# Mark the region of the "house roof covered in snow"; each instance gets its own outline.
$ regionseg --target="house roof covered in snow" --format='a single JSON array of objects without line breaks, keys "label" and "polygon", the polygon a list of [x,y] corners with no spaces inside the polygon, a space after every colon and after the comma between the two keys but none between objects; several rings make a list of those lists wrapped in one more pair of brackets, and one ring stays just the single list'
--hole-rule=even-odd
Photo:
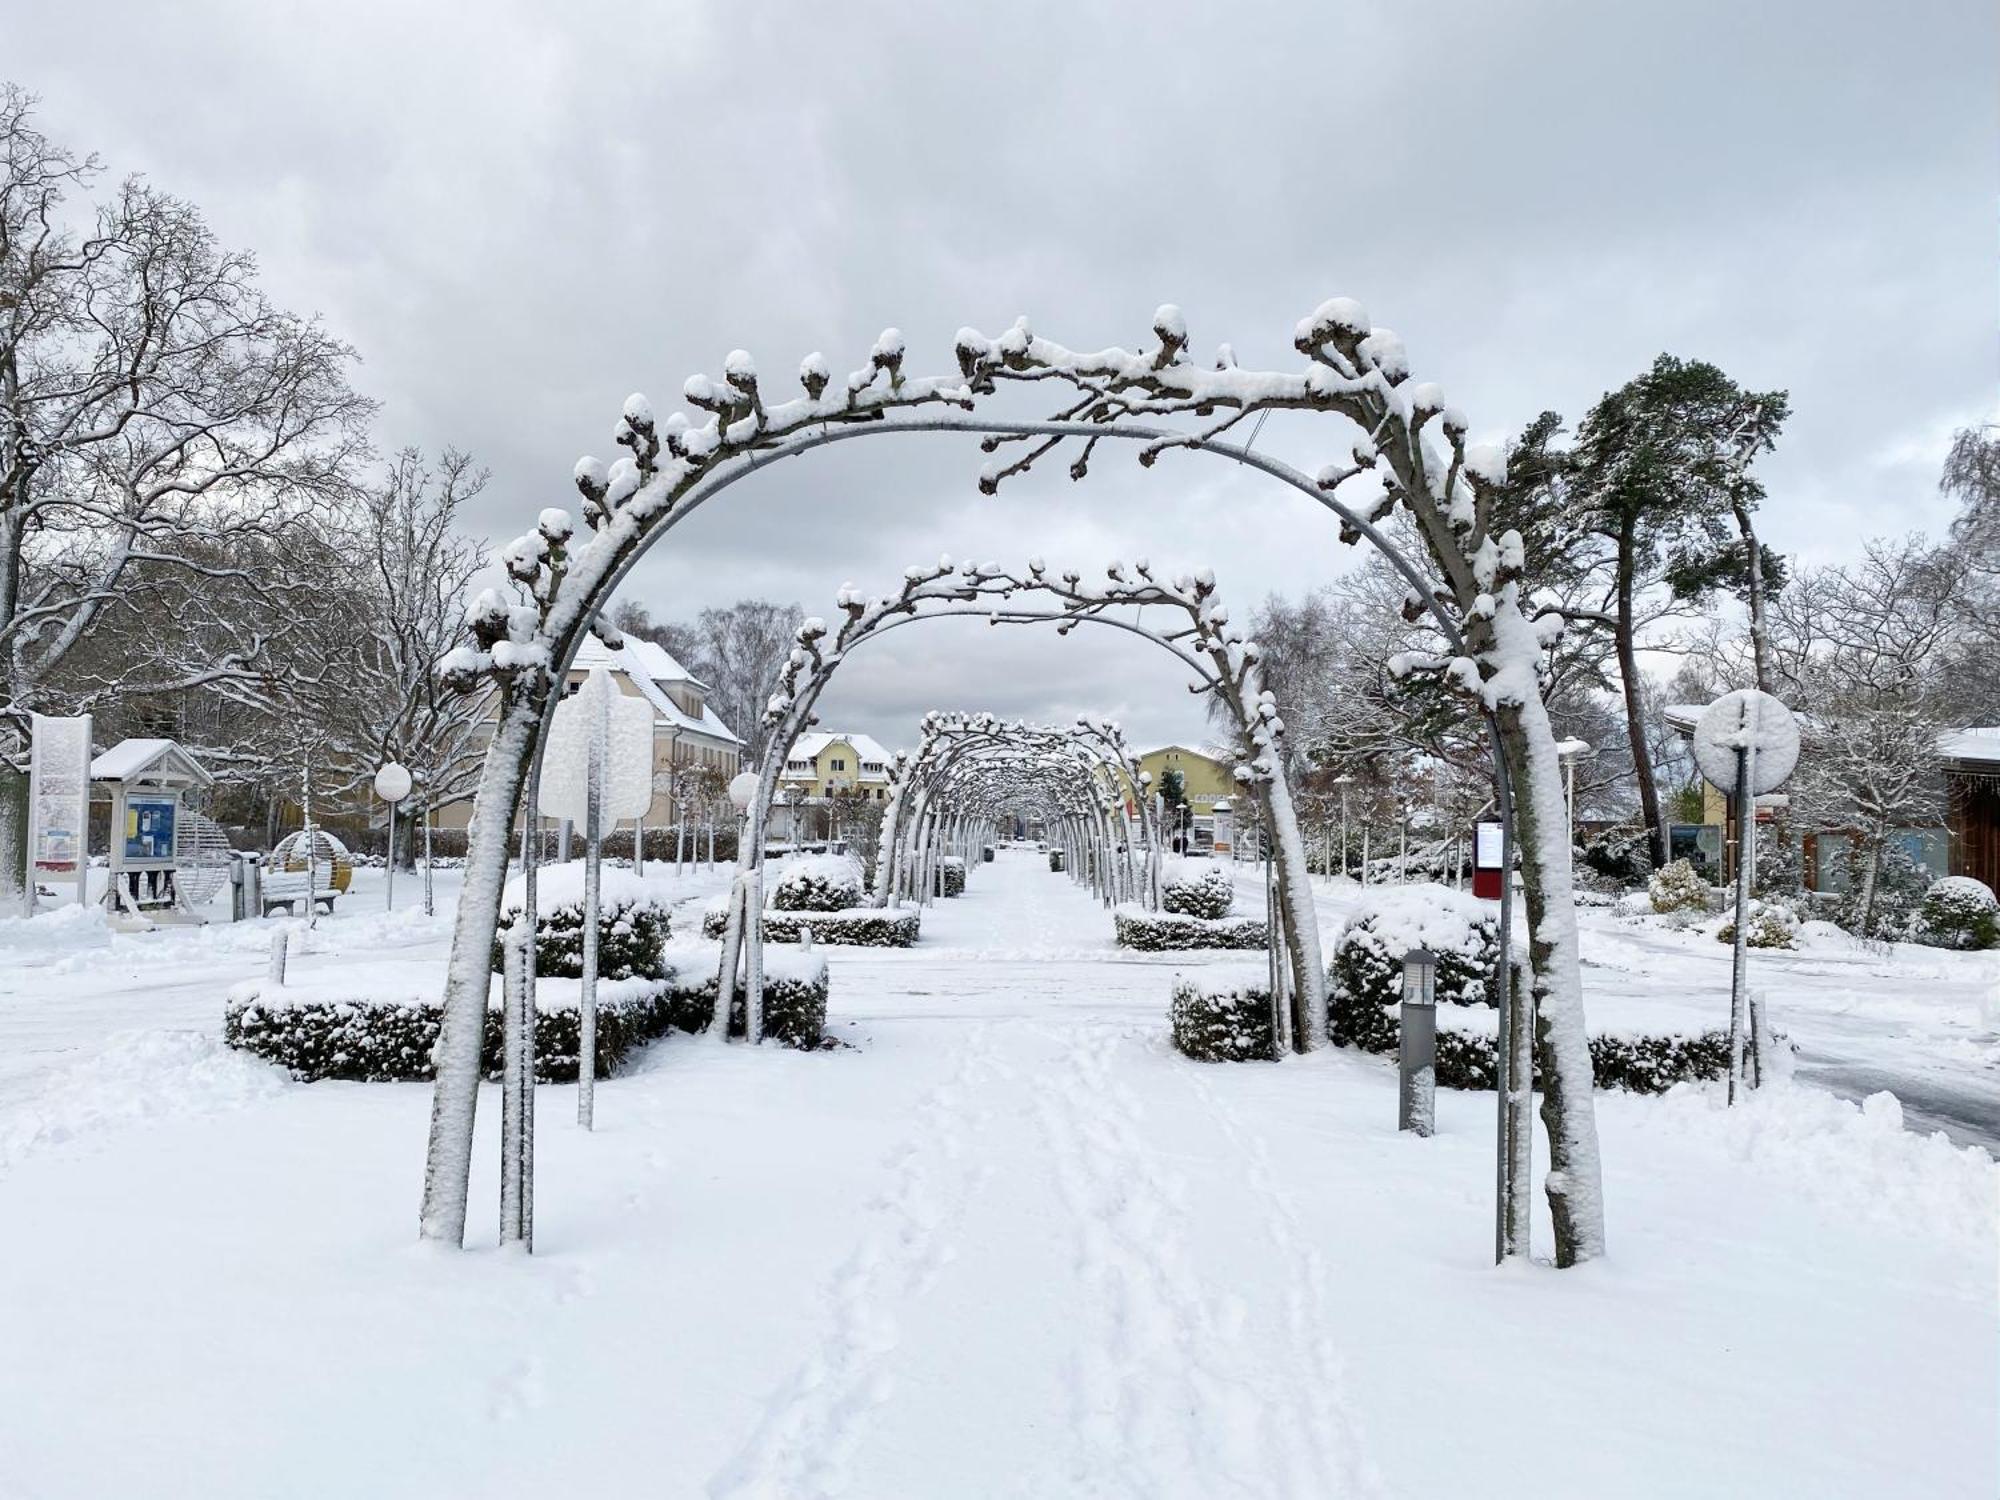
[{"label": "house roof covered in snow", "polygon": [[700,717],[689,714],[673,701],[665,689],[676,684],[686,684],[705,691],[705,685],[697,680],[667,651],[655,643],[628,636],[621,647],[609,648],[593,635],[584,640],[573,663],[573,670],[587,671],[599,666],[628,677],[655,709],[659,722],[679,731],[697,733],[738,746],[743,742],[705,702]]},{"label": "house roof covered in snow", "polygon": [[1939,754],[1944,759],[1955,764],[2000,767],[2000,726],[1985,726],[1946,731],[1939,736]]},{"label": "house roof covered in snow", "polygon": [[127,738],[93,759],[90,769],[91,780],[123,782],[155,778],[165,785],[191,785],[205,787],[213,785],[213,777],[186,751],[172,740],[163,738]]},{"label": "house roof covered in snow", "polygon": [[[864,734],[828,732],[809,732],[799,736],[787,756],[787,762],[800,760],[815,761],[828,746],[837,743],[845,743],[854,749],[858,762],[857,774],[864,779],[887,781],[894,756],[871,737]],[[868,765],[876,768],[863,770]]]}]

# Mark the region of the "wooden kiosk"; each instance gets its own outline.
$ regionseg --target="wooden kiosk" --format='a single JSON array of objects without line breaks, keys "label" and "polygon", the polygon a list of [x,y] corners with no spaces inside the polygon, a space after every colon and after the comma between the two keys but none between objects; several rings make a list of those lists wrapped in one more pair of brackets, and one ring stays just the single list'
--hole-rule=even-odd
[{"label": "wooden kiosk", "polygon": [[185,794],[211,788],[214,778],[178,743],[156,737],[123,740],[92,760],[91,781],[103,785],[110,799],[109,877],[103,901],[114,917],[145,927],[164,922],[200,921],[182,909],[175,875],[182,862],[182,833],[188,821]]}]

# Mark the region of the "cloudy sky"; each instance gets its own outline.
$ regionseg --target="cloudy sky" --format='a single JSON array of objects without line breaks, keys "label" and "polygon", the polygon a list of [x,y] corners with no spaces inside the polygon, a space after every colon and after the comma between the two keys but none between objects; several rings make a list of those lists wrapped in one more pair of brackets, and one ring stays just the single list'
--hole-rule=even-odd
[{"label": "cloudy sky", "polygon": [[[1795,414],[1768,471],[1767,540],[1810,561],[1847,558],[1872,534],[1943,527],[1935,473],[1953,428],[1996,415],[1994,188],[2000,181],[2000,26],[1991,0],[1577,3],[794,5],[303,3],[0,3],[0,72],[41,95],[46,130],[202,204],[225,241],[256,250],[275,298],[324,318],[362,352],[359,384],[383,401],[380,444],[471,448],[495,473],[479,523],[502,539],[573,496],[567,475],[580,452],[601,453],[628,391],[670,404],[686,376],[746,347],[771,377],[811,349],[850,369],[885,325],[906,331],[913,370],[948,369],[959,325],[996,332],[1026,313],[1040,332],[1079,347],[1143,342],[1156,304],[1182,304],[1199,353],[1227,339],[1246,364],[1289,364],[1292,323],[1328,295],[1352,295],[1405,337],[1420,378],[1439,380],[1482,438],[1499,438],[1547,407],[1573,416],[1663,350],[1716,361],[1745,384],[1790,388]],[[1077,485],[1059,467],[982,499],[977,452],[953,438],[851,444],[740,485],[654,548],[632,589],[657,616],[759,594],[824,609],[844,581],[872,590],[937,552],[1097,567],[1117,557],[1213,568],[1232,599],[1306,590],[1352,565],[1323,512],[1209,459],[1141,470],[1115,457]],[[1106,712],[1147,742],[1203,733],[1173,662],[1114,631],[1067,639],[947,622],[896,633],[852,663],[824,701],[824,720],[900,743],[933,705],[1052,717]],[[1259,443],[1313,469],[1345,445],[1337,424],[1273,422]]]}]

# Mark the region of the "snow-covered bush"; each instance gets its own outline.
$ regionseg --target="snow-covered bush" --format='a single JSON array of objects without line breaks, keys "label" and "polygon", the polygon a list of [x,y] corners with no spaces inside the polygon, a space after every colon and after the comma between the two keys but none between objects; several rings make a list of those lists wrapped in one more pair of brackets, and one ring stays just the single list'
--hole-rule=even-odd
[{"label": "snow-covered bush", "polygon": [[793,858],[786,862],[770,892],[769,905],[773,910],[826,912],[850,909],[859,905],[862,899],[862,869],[857,861],[843,855],[812,855]]},{"label": "snow-covered bush", "polygon": [[1164,912],[1213,920],[1227,916],[1234,902],[1234,884],[1227,869],[1212,862],[1175,859],[1166,864],[1162,872],[1161,904]]},{"label": "snow-covered bush", "polygon": [[956,856],[944,856],[939,863],[937,877],[937,894],[943,897],[957,897],[963,894],[966,881],[966,867],[963,858]]},{"label": "snow-covered bush", "polygon": [[1907,936],[1931,884],[1930,878],[1902,846],[1891,844],[1882,850],[1875,876],[1871,907],[1864,915],[1863,898],[1867,885],[1868,852],[1857,844],[1851,844],[1841,858],[1847,885],[1836,907],[1834,920],[1849,934],[1866,939],[1893,941]]},{"label": "snow-covered bush", "polygon": [[994,862],[996,858],[996,850],[995,846],[990,844],[982,846],[982,862]]},{"label": "snow-covered bush", "polygon": [[[1753,903],[1747,926],[1746,947],[1766,949],[1788,949],[1796,947],[1799,930],[1799,918],[1787,907],[1777,902],[1759,901]],[[1734,917],[1722,923],[1716,934],[1719,942],[1733,945],[1736,935]]]},{"label": "snow-covered bush", "polygon": [[1051,872],[1064,872],[1066,863],[1064,851],[1059,848],[1052,848],[1048,850],[1049,868]]},{"label": "snow-covered bush", "polygon": [[1337,1043],[1362,1045],[1380,1029],[1376,1022],[1383,1008],[1401,1001],[1403,958],[1412,949],[1426,949],[1437,956],[1435,995],[1440,1004],[1494,1004],[1498,953],[1498,923],[1494,908],[1467,893],[1438,885],[1369,888],[1336,940],[1329,971],[1330,1031]]},{"label": "snow-covered bush", "polygon": [[[429,1081],[435,1074],[433,1054],[443,1015],[439,1001],[406,998],[294,996],[280,987],[266,997],[255,983],[241,987],[224,1010],[224,1041],[280,1065],[301,1081],[340,1080],[364,1082]],[[666,1033],[675,1020],[672,982],[638,978],[604,985],[598,994],[596,1043],[597,1077],[610,1076],[631,1050]],[[535,1033],[536,1076],[540,1082],[572,1082],[578,1077],[580,1021],[574,986],[559,994],[556,985],[538,985]],[[486,1014],[481,1046],[481,1071],[491,1080],[500,1076],[504,1048],[498,982]]]},{"label": "snow-covered bush", "polygon": [[1588,836],[1580,847],[1580,865],[1594,874],[1623,888],[1634,886],[1646,878],[1651,870],[1645,830],[1641,828],[1616,827]]},{"label": "snow-covered bush", "polygon": [[[804,1051],[822,1047],[829,989],[828,968],[824,956],[774,949],[764,954],[763,1027],[766,1038]],[[698,983],[676,987],[673,996],[675,1026],[689,1032],[705,1031],[712,1024],[717,983],[715,968],[709,967]],[[746,1032],[746,991],[740,975],[733,994],[730,1017],[730,1035],[741,1038]]]},{"label": "snow-covered bush", "polygon": [[1166,951],[1208,949],[1259,949],[1268,944],[1268,926],[1262,917],[1239,916],[1210,919],[1165,912],[1150,912],[1135,905],[1122,905],[1114,909],[1114,926],[1117,945],[1141,951]]},{"label": "snow-covered bush", "polygon": [[1170,1007],[1171,1037],[1175,1050],[1196,1061],[1273,1060],[1275,1049],[1268,979],[1258,976],[1209,974],[1196,976],[1176,975]]},{"label": "snow-covered bush", "polygon": [[[668,902],[655,884],[624,870],[605,868],[600,871],[598,926],[598,974],[605,980],[663,976],[662,949],[671,931]],[[583,865],[579,862],[541,867],[537,873],[536,973],[554,977],[581,977],[584,920]],[[505,945],[523,915],[524,891],[522,879],[518,876],[506,886],[491,961],[494,973],[502,971]]]},{"label": "snow-covered bush", "polygon": [[1672,862],[1653,873],[1648,881],[1648,893],[1653,912],[1660,914],[1683,912],[1699,913],[1707,911],[1710,900],[1710,887],[1690,860],[1684,858]]},{"label": "snow-covered bush", "polygon": [[[829,945],[908,948],[914,945],[919,935],[920,911],[916,906],[893,908],[855,908],[834,912],[764,912],[763,937],[767,943],[798,943],[805,929],[810,929],[815,942]],[[720,939],[726,931],[727,913],[725,906],[714,906],[704,913],[702,928],[704,938]]]},{"label": "snow-covered bush", "polygon": [[1911,932],[1917,940],[1933,946],[1956,949],[1981,950],[2000,946],[2000,903],[1992,889],[1972,877],[1954,876],[1937,880],[1926,893]]}]

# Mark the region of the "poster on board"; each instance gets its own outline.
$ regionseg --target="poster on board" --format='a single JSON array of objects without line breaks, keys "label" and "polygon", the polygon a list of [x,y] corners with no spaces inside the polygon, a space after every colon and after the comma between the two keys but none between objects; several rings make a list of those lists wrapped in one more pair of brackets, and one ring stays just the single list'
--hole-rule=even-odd
[{"label": "poster on board", "polygon": [[29,804],[30,906],[32,910],[34,884],[42,880],[75,883],[77,902],[84,902],[87,873],[87,839],[92,717],[33,715],[31,727]]}]

